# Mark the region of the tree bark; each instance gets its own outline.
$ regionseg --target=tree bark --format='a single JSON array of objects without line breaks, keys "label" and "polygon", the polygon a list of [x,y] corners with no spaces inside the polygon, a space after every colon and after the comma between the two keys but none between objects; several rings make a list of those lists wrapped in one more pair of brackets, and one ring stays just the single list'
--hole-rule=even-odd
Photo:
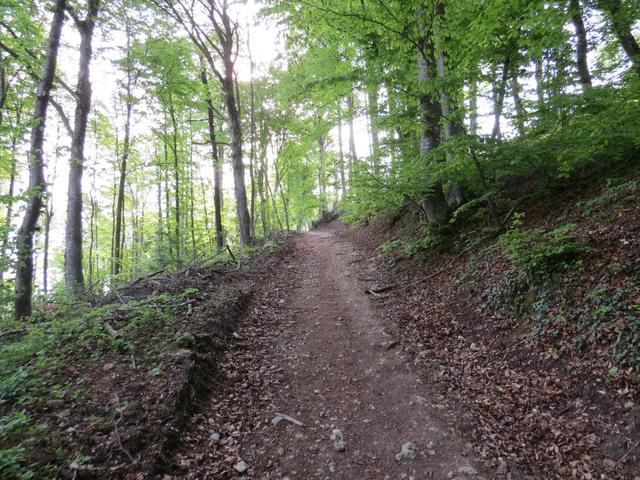
[{"label": "tree bark", "polygon": [[501,125],[500,121],[503,112],[504,100],[511,67],[511,54],[509,51],[503,63],[502,75],[499,83],[494,86],[494,125],[492,131],[492,139],[498,139],[501,137]]},{"label": "tree bark", "polygon": [[224,238],[222,220],[222,207],[221,200],[222,196],[221,175],[222,162],[218,154],[218,147],[217,143],[215,123],[213,103],[211,97],[208,79],[204,66],[201,71],[201,79],[205,92],[205,102],[207,106],[207,114],[209,137],[211,146],[214,172],[214,217],[216,245],[218,250],[224,249]]},{"label": "tree bark", "polygon": [[171,145],[173,160],[174,192],[174,216],[175,258],[177,265],[181,266],[182,262],[181,241],[181,195],[180,172],[180,167],[178,147],[178,126],[173,103],[173,99],[170,95],[169,112],[172,125],[172,141]]},{"label": "tree bark", "polygon": [[592,82],[587,59],[588,47],[587,36],[583,18],[583,13],[579,0],[569,0],[569,12],[571,16],[575,31],[576,41],[576,62],[581,86],[584,92],[591,87]]},{"label": "tree bark", "polygon": [[50,102],[50,95],[55,75],[60,40],[65,14],[66,0],[56,0],[43,69],[39,82],[33,114],[33,127],[31,131],[29,161],[29,197],[23,219],[16,238],[18,262],[16,269],[15,292],[15,316],[19,321],[31,315],[32,307],[33,273],[34,269],[33,254],[33,239],[43,202],[42,196],[45,188],[45,182],[43,164],[43,149],[47,110]]},{"label": "tree bark", "polygon": [[99,10],[100,0],[87,0],[87,9],[85,20],[74,19],[80,35],[80,54],[78,78],[76,90],[76,101],[73,134],[71,140],[71,154],[69,170],[67,215],[65,232],[66,236],[65,261],[65,284],[68,292],[76,296],[80,295],[84,288],[83,260],[82,197],[82,178],[84,167],[84,150],[88,116],[91,106],[90,62],[91,62],[93,33],[96,19]]},{"label": "tree bark", "polygon": [[343,202],[346,197],[346,187],[345,164],[345,160],[343,142],[343,127],[342,108],[341,101],[339,101],[338,106],[338,132],[339,154],[339,168],[341,191],[341,198]]},{"label": "tree bark", "polygon": [[478,89],[478,85],[475,79],[470,82],[469,91],[469,130],[472,135],[478,135],[478,107],[477,103]]},{"label": "tree bark", "polygon": [[114,230],[114,245],[112,274],[116,276],[120,274],[122,270],[123,251],[122,248],[124,236],[123,228],[125,196],[125,190],[127,171],[127,165],[130,153],[131,135],[131,121],[133,105],[132,91],[133,83],[132,61],[131,54],[131,28],[128,20],[125,26],[127,38],[126,66],[125,105],[126,110],[125,115],[125,128],[123,144],[123,152],[120,162],[120,166],[117,195],[116,208],[114,218],[115,223]]},{"label": "tree bark", "polygon": [[353,94],[347,95],[347,108],[349,116],[349,134],[350,166],[350,173],[352,173],[354,164],[357,163],[358,159],[356,151],[355,139],[354,124],[354,107]]},{"label": "tree bark", "polygon": [[535,62],[535,69],[534,74],[536,86],[536,92],[538,111],[540,117],[542,118],[544,114],[545,105],[544,100],[544,81],[543,60],[541,57],[537,57],[534,62]]},{"label": "tree bark", "polygon": [[[420,36],[417,55],[418,77],[418,84],[420,91],[420,108],[422,128],[422,133],[420,139],[420,154],[424,157],[432,150],[438,147],[440,143],[440,121],[442,113],[439,101],[435,101],[431,92],[427,90],[429,85],[435,78],[435,63],[431,34],[427,29],[423,18],[425,9],[422,5],[417,12],[418,31]],[[422,202],[422,206],[429,224],[436,224],[445,219],[447,206],[441,182],[435,182],[426,193]]]},{"label": "tree bark", "polygon": [[525,122],[526,112],[520,94],[520,86],[517,73],[515,69],[514,69],[511,75],[511,87],[515,108],[516,115],[515,116],[515,123],[517,131],[520,136],[524,135],[525,131]]},{"label": "tree bark", "polygon": [[598,0],[598,5],[609,15],[613,30],[627,56],[631,62],[636,73],[640,76],[640,47],[632,32],[632,23],[625,17],[621,0]]},{"label": "tree bark", "polygon": [[250,65],[250,150],[249,165],[251,190],[250,205],[250,230],[252,238],[255,238],[255,230],[256,194],[256,181],[255,177],[256,159],[256,138],[255,105],[254,65],[251,49],[250,39],[248,39],[247,43]]}]

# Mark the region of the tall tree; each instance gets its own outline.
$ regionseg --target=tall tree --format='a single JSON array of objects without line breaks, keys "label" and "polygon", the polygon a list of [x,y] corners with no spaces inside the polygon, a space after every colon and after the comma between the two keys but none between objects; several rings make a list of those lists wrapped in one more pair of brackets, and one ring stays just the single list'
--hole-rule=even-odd
[{"label": "tall tree", "polygon": [[56,0],[54,6],[54,12],[51,25],[45,59],[38,87],[38,93],[32,116],[33,120],[29,151],[29,196],[23,220],[17,234],[16,242],[18,261],[16,269],[15,292],[15,315],[18,320],[32,315],[32,299],[34,266],[33,255],[33,243],[34,235],[43,204],[43,194],[45,190],[45,183],[43,150],[47,111],[50,101],[50,96],[55,76],[61,34],[65,16],[66,0]]},{"label": "tall tree", "polygon": [[68,189],[67,197],[68,201],[65,234],[66,238],[65,259],[65,282],[67,290],[75,295],[80,294],[84,288],[83,260],[82,197],[82,178],[84,167],[84,152],[88,118],[91,107],[91,96],[90,66],[92,55],[93,33],[100,5],[100,0],[87,0],[85,18],[81,19],[72,7],[67,6],[67,10],[73,19],[80,36],[80,54],[77,84],[75,94],[75,111],[73,131],[71,141],[71,155],[69,168]]}]

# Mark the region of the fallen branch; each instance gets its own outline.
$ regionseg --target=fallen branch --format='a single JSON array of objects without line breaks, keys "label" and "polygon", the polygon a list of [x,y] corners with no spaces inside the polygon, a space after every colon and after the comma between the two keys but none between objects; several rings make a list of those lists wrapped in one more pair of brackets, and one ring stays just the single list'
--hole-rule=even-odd
[{"label": "fallen branch", "polygon": [[119,416],[118,420],[114,423],[114,431],[117,443],[119,448],[127,457],[130,462],[134,462],[134,459],[130,452],[124,447],[121,436],[118,429],[118,425],[123,417],[121,409],[117,409]]},{"label": "fallen branch", "polygon": [[298,426],[305,427],[304,423],[303,423],[296,419],[288,415],[276,412],[276,415],[281,417],[285,420]]},{"label": "fallen branch", "polygon": [[0,338],[12,335],[24,334],[27,332],[23,329],[17,329],[15,330],[11,330],[4,332],[0,333]]},{"label": "fallen branch", "polygon": [[159,270],[145,276],[141,277],[130,283],[130,285],[124,288],[129,288],[136,285],[141,282],[156,276],[166,271],[166,268],[164,268]]}]

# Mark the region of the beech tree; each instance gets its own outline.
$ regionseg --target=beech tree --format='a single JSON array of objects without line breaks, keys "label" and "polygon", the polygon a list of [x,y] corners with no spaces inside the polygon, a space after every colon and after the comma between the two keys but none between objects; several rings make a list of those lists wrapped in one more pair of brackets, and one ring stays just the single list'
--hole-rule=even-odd
[{"label": "beech tree", "polygon": [[56,0],[54,7],[54,14],[52,19],[44,65],[38,86],[36,101],[32,116],[33,125],[29,149],[29,198],[23,220],[16,237],[16,249],[18,260],[16,268],[15,294],[15,315],[18,320],[30,316],[32,312],[32,298],[34,266],[33,261],[33,239],[43,203],[43,194],[45,187],[43,148],[44,143],[47,111],[50,101],[50,95],[54,80],[61,34],[65,16],[66,0]]},{"label": "beech tree", "polygon": [[67,11],[73,19],[80,36],[80,51],[77,86],[74,93],[75,101],[75,109],[73,129],[71,137],[71,156],[69,166],[68,191],[67,197],[68,203],[65,233],[66,237],[65,262],[65,281],[67,289],[75,295],[80,294],[84,288],[83,259],[83,239],[82,216],[83,201],[82,194],[82,178],[84,167],[84,160],[85,142],[89,112],[91,107],[91,95],[90,67],[93,50],[92,45],[94,28],[100,5],[100,0],[87,0],[85,17],[81,18],[71,6],[67,6]]}]

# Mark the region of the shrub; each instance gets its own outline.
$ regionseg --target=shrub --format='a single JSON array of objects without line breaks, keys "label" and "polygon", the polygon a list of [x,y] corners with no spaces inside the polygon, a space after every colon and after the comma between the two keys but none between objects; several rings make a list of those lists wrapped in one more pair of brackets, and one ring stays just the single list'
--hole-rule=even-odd
[{"label": "shrub", "polygon": [[536,283],[544,282],[556,273],[564,271],[571,267],[576,265],[579,256],[586,251],[587,247],[582,240],[569,234],[575,225],[565,224],[549,232],[539,228],[524,230],[516,226],[499,238],[499,243],[508,258],[522,269],[529,279]]}]

